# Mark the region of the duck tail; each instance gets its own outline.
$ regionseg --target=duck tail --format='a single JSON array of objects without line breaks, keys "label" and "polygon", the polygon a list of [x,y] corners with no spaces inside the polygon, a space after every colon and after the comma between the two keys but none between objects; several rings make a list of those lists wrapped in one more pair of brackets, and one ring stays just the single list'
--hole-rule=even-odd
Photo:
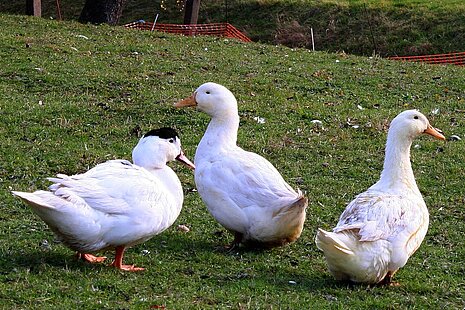
[{"label": "duck tail", "polygon": [[44,208],[55,209],[55,207],[46,202],[41,196],[41,195],[36,194],[42,192],[47,193],[49,193],[44,191],[40,191],[33,193],[24,192],[16,191],[12,191],[12,194],[17,197],[18,197],[34,209],[40,209]]},{"label": "duck tail", "polygon": [[325,257],[330,273],[338,280],[348,281],[355,280],[352,275],[356,274],[360,266],[355,252],[346,242],[342,241],[336,233],[326,231],[319,228],[315,240],[317,247],[324,252]]},{"label": "duck tail", "polygon": [[297,240],[300,236],[302,232],[306,216],[306,209],[308,205],[308,200],[305,196],[301,195],[293,203],[282,208],[276,211],[272,215],[272,220],[274,221],[275,233],[275,240],[280,240],[277,242],[280,245],[291,243]]},{"label": "duck tail", "polygon": [[354,255],[355,253],[341,240],[337,236],[337,234],[323,230],[323,229],[319,228],[315,240],[316,244],[318,248],[324,252],[325,256],[337,256]]},{"label": "duck tail", "polygon": [[360,242],[357,236],[352,232],[339,232],[341,233],[328,232],[322,229],[318,229],[315,241],[318,248],[323,251],[328,265],[328,269],[336,279],[346,281],[369,283],[377,283],[383,279],[387,271],[389,260],[389,253],[388,242],[384,240],[380,240],[372,242]]},{"label": "duck tail", "polygon": [[299,195],[297,199],[290,207],[291,208],[296,208],[301,210],[305,210],[307,208],[308,204],[308,198],[303,195],[300,191],[298,193]]}]

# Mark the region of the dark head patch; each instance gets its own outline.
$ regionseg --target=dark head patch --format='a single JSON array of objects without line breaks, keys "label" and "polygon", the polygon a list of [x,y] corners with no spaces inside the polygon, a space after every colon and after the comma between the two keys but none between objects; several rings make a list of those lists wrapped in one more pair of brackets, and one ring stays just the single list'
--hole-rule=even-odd
[{"label": "dark head patch", "polygon": [[167,127],[162,127],[164,128],[154,129],[153,129],[148,132],[144,135],[144,137],[153,136],[157,136],[163,139],[175,138],[179,136],[178,135],[177,133],[174,129]]}]

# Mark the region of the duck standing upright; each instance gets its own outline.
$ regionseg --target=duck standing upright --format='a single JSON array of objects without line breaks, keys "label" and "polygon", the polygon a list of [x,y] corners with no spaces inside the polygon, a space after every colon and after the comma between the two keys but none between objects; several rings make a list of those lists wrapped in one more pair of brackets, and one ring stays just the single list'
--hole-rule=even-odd
[{"label": "duck standing upright", "polygon": [[185,157],[181,149],[181,144],[176,131],[170,128],[161,128],[147,132],[140,140],[132,153],[134,164],[124,160],[111,160],[98,165],[84,173],[70,176],[60,174],[55,178],[48,178],[54,183],[49,187],[50,191],[38,191],[31,193],[13,191],[13,194],[32,207],[33,211],[43,220],[65,245],[78,252],[78,257],[92,263],[104,261],[105,257],[98,257],[89,253],[110,249],[116,249],[115,261],[111,264],[120,270],[137,271],[145,269],[123,264],[123,254],[127,247],[141,243],[162,232],[174,223],[180,213],[183,202],[183,192],[181,184],[175,173],[166,163],[175,159],[194,169],[193,164]]},{"label": "duck standing upright", "polygon": [[197,148],[195,156],[195,180],[198,191],[212,216],[223,226],[235,235],[232,246],[242,243],[252,243],[267,247],[279,246],[296,241],[301,234],[306,216],[307,198],[287,184],[280,174],[270,162],[257,154],[246,151],[236,145],[239,120],[237,102],[234,96],[228,89],[221,85],[209,82],[199,86],[192,96],[176,103],[175,107],[195,106],[201,111],[211,116],[211,120],[206,131]]},{"label": "duck standing upright", "polygon": [[384,165],[380,180],[364,192],[360,194],[350,203],[342,214],[336,227],[331,233],[319,228],[315,240],[318,248],[323,251],[330,271],[336,279],[372,284],[390,284],[392,278],[399,268],[403,267],[411,255],[418,249],[426,234],[429,222],[429,213],[415,180],[410,161],[410,149],[414,138],[423,133],[444,140],[445,138],[439,131],[431,126],[427,118],[417,110],[408,110],[401,113],[392,120],[388,133]]}]

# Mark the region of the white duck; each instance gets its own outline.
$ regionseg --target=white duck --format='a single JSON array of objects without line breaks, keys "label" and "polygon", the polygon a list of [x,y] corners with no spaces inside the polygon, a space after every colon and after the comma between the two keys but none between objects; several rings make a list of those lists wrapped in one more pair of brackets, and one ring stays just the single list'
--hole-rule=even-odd
[{"label": "white duck", "polygon": [[233,245],[249,242],[268,247],[284,245],[298,239],[302,231],[306,214],[307,200],[300,191],[296,191],[289,186],[271,163],[259,155],[244,150],[236,145],[239,122],[237,102],[233,94],[224,86],[213,83],[205,83],[198,88],[191,97],[185,99],[175,104],[176,107],[195,106],[201,111],[211,116],[211,120],[206,131],[197,148],[195,156],[195,180],[198,191],[212,216],[223,226],[235,234]]},{"label": "white duck", "polygon": [[336,279],[373,284],[389,284],[394,274],[405,265],[410,256],[417,250],[424,238],[428,229],[429,215],[426,205],[416,184],[410,161],[410,148],[414,138],[423,132],[439,139],[446,139],[441,133],[430,125],[428,119],[422,114],[415,110],[408,110],[401,113],[392,120],[388,134],[384,165],[380,180],[364,192],[360,194],[350,203],[342,214],[337,225],[331,233],[322,229],[318,230],[315,241],[318,248],[323,251],[330,271]]},{"label": "white duck", "polygon": [[155,130],[151,130],[142,137],[132,153],[134,164],[124,160],[111,160],[98,165],[85,173],[69,176],[60,174],[55,178],[48,178],[54,183],[49,187],[50,191],[38,191],[31,193],[13,191],[13,193],[31,206],[33,210],[67,246],[78,252],[78,257],[93,263],[102,261],[107,257],[98,257],[88,253],[109,249],[116,249],[115,261],[111,264],[120,270],[137,271],[145,269],[129,265],[124,265],[122,261],[124,252],[127,247],[143,242],[171,226],[180,214],[183,202],[183,192],[180,181],[173,170],[165,164],[175,159],[193,168],[195,167],[183,154],[180,141],[175,130],[167,127]]}]

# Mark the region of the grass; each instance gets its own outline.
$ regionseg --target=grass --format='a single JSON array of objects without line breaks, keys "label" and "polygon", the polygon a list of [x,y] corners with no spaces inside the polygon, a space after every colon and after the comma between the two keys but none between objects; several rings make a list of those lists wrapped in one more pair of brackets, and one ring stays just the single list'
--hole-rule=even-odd
[{"label": "grass", "polygon": [[[344,51],[349,54],[390,56],[399,55],[420,55],[464,51],[465,27],[463,20],[465,4],[462,0],[444,0],[434,1],[420,0],[396,1],[352,0],[348,1],[326,0],[322,1],[308,0],[236,0],[232,1],[216,0],[202,0],[199,16],[199,23],[220,22],[230,22],[244,32],[255,41],[285,45],[291,47],[301,47],[312,48],[311,37],[311,28],[313,28],[316,50],[335,52]],[[158,23],[183,23],[183,1],[165,0],[134,0],[128,2],[123,12],[121,23],[130,22],[141,19],[153,21],[156,14],[160,14]],[[60,0],[63,18],[67,20],[78,18],[85,1]],[[10,1],[0,4],[0,12],[24,14],[24,1]],[[43,0],[43,16],[56,18],[56,0]]]},{"label": "grass", "polygon": [[[336,224],[339,215],[350,200],[377,180],[382,166],[387,123],[403,109],[418,108],[428,116],[432,124],[450,135],[464,136],[464,68],[449,66],[435,66],[389,61],[383,59],[318,52],[208,37],[190,38],[101,26],[86,26],[71,22],[62,23],[19,16],[0,15],[0,135],[0,208],[0,302],[3,308],[17,309],[40,308],[147,308],[164,305],[169,309],[231,308],[236,309],[379,309],[407,308],[462,309],[465,303],[463,236],[464,232],[463,140],[443,142],[425,136],[418,139],[412,157],[416,179],[431,213],[430,228],[422,246],[396,276],[401,287],[370,287],[335,282],[327,271],[322,253],[316,249],[313,239],[317,227],[330,228]],[[107,159],[128,158],[141,133],[158,126],[174,126],[179,130],[186,153],[191,159],[208,123],[208,117],[194,110],[176,110],[171,106],[206,81],[221,83],[231,89],[238,99],[241,122],[238,143],[246,149],[264,155],[278,168],[289,183],[307,193],[310,200],[303,236],[293,245],[268,251],[238,250],[228,254],[218,249],[233,238],[212,219],[196,192],[192,173],[180,165],[173,165],[185,189],[185,205],[175,225],[162,234],[128,250],[125,262],[148,268],[143,273],[126,273],[101,265],[91,265],[74,260],[70,250],[54,241],[53,234],[28,208],[10,194],[11,190],[33,191],[47,187],[46,177],[59,173],[79,173]],[[188,234],[175,229],[179,223],[190,227]],[[264,125],[254,120],[256,116],[265,118]],[[316,119],[323,121],[321,127],[311,122]]]}]

